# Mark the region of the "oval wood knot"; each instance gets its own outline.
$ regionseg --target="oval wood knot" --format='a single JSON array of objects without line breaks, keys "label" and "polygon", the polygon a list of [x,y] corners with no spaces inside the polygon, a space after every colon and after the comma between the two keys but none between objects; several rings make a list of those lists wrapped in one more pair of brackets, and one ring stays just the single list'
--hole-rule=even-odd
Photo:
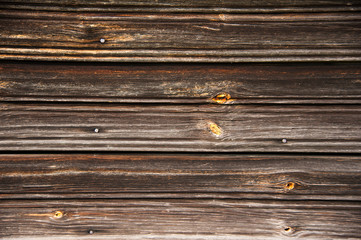
[{"label": "oval wood knot", "polygon": [[289,234],[290,234],[294,233],[295,229],[289,226],[288,226],[283,229],[284,233]]},{"label": "oval wood knot", "polygon": [[65,214],[61,211],[55,211],[53,215],[53,217],[59,219],[63,217],[64,215]]},{"label": "oval wood knot", "polygon": [[210,132],[212,132],[214,135],[219,136],[221,135],[223,131],[222,130],[216,123],[212,122],[211,121],[208,125]]},{"label": "oval wood knot", "polygon": [[295,188],[296,184],[293,182],[287,182],[285,186],[286,189],[289,190],[293,190]]},{"label": "oval wood knot", "polygon": [[219,104],[227,104],[233,101],[233,99],[231,99],[231,95],[228,93],[221,93],[211,99],[216,103]]}]

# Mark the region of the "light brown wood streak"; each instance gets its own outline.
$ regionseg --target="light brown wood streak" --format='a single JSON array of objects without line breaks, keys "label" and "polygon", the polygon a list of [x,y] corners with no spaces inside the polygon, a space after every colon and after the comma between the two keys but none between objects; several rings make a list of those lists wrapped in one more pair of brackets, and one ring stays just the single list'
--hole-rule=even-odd
[{"label": "light brown wood streak", "polygon": [[[0,144],[0,150],[56,150],[95,151],[172,151],[251,152],[323,152],[360,153],[361,149],[360,130],[361,115],[359,106],[346,106],[330,105],[322,106],[282,105],[278,106],[232,105],[121,105],[117,104],[111,105],[45,104],[30,104],[2,103],[0,107],[0,131],[1,135]],[[209,122],[215,122],[222,130],[222,135],[218,137],[209,131]],[[282,143],[282,139],[287,139],[286,143]],[[96,127],[99,131],[93,132]]]},{"label": "light brown wood streak", "polygon": [[202,154],[155,154],[42,154],[0,155],[0,199],[6,199],[14,197],[21,198],[71,198],[127,198],[141,196],[146,197],[162,197],[166,195],[181,198],[226,198],[278,199],[321,200],[361,200],[361,188],[359,180],[361,176],[361,158],[346,156],[310,156],[294,155],[290,156],[278,155]]},{"label": "light brown wood streak", "polygon": [[[361,35],[359,24],[361,17],[360,13],[323,13],[301,14],[272,14],[242,15],[230,14],[221,16],[217,14],[107,14],[85,14],[41,12],[15,12],[8,11],[0,13],[0,26],[2,30],[0,52],[0,59],[17,60],[48,60],[71,61],[160,62],[285,62],[330,61],[361,61],[360,41]],[[105,43],[100,43],[100,39],[104,39]]]},{"label": "light brown wood streak", "polygon": [[77,63],[17,62],[0,62],[0,100],[7,101],[35,101],[92,102],[154,103],[216,103],[211,99],[222,93],[230,94],[231,98],[225,103],[229,104],[270,103],[274,104],[281,103],[293,104],[310,103],[335,104],[333,103],[350,104],[361,103],[361,63],[333,64],[257,64],[191,64],[121,64]]},{"label": "light brown wood streak", "polygon": [[[182,199],[168,200],[144,200],[140,199],[124,200],[65,200],[59,201],[55,200],[33,201],[20,200],[16,201],[1,201],[0,206],[3,210],[1,221],[2,230],[0,236],[4,237],[19,238],[25,237],[39,239],[44,239],[49,236],[53,236],[59,239],[78,239],[82,238],[111,239],[248,239],[280,239],[293,237],[313,239],[320,238],[347,239],[360,237],[361,207],[360,202],[306,201],[268,201],[246,200],[186,200]],[[60,209],[65,212],[65,216],[59,220],[51,217],[53,212]]]}]

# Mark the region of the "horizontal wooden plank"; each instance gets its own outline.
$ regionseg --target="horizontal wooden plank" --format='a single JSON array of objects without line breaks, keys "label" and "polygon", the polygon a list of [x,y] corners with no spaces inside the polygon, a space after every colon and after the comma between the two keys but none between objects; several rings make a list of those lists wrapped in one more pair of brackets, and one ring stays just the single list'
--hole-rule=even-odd
[{"label": "horizontal wooden plank", "polygon": [[107,12],[196,12],[230,12],[234,13],[251,12],[308,12],[341,11],[356,11],[361,9],[359,0],[335,0],[331,1],[327,0],[295,0],[291,1],[285,0],[278,0],[266,1],[262,0],[252,1],[224,0],[220,1],[200,0],[195,1],[191,0],[166,0],[161,1],[143,0],[114,1],[106,0],[95,0],[91,1],[81,0],[74,1],[62,0],[10,0],[1,0],[1,9],[13,9],[59,11]]},{"label": "horizontal wooden plank", "polygon": [[182,152],[186,151],[235,152],[317,152],[361,153],[361,113],[361,108],[357,105],[312,105],[308,106],[294,105],[263,106],[259,105],[143,105],[128,105],[112,104],[104,105],[90,104],[86,105],[72,104],[47,104],[1,103],[0,108],[0,150],[49,150],[100,151],[175,151]]},{"label": "horizontal wooden plank", "polygon": [[258,14],[146,14],[134,13],[124,14],[110,13],[106,14],[90,13],[76,14],[78,13],[19,11],[2,11],[0,15],[0,28],[1,34],[0,59],[15,60],[48,60],[71,61],[148,62],[285,62],[330,61],[361,61],[361,30],[360,26],[361,14],[357,12],[346,13]]},{"label": "horizontal wooden plank", "polygon": [[87,200],[7,201],[1,201],[2,216],[0,220],[0,238],[5,239],[95,239],[249,239],[287,239],[291,238],[322,239],[357,239],[361,237],[361,202],[305,201],[298,201],[202,200],[132,200],[97,200],[91,201]]},{"label": "horizontal wooden plank", "polygon": [[[265,103],[285,103],[289,104],[310,103],[335,104],[361,103],[361,63],[333,64],[236,64],[229,65],[199,64],[131,64],[73,63],[23,62],[0,62],[0,100],[7,101],[39,101],[90,102],[152,103],[220,103],[224,104]],[[217,100],[216,96],[227,93],[230,99],[226,98]]]},{"label": "horizontal wooden plank", "polygon": [[248,155],[160,154],[119,154],[115,155],[103,154],[71,154],[17,155],[0,155],[0,199],[19,198],[104,198],[104,194],[109,198],[128,198],[132,197],[131,193],[138,193],[132,198],[141,196],[139,193],[146,193],[145,197],[151,196],[161,198],[166,193],[171,193],[178,197],[217,197],[224,198],[223,193],[232,193],[229,198],[273,199],[352,200],[361,200],[361,157],[340,156],[264,155]]}]

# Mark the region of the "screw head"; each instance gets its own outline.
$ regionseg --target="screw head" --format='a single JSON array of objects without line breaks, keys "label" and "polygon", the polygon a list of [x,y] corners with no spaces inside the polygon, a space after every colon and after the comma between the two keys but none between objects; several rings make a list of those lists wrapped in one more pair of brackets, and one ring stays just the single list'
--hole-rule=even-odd
[{"label": "screw head", "polygon": [[93,230],[89,230],[88,232],[89,234],[93,234],[95,232]]},{"label": "screw head", "polygon": [[283,138],[285,139],[282,139],[282,143],[287,143],[287,139]]},{"label": "screw head", "polygon": [[105,43],[105,39],[103,38],[102,37],[99,41],[101,42],[99,43],[103,43],[101,44]]},{"label": "screw head", "polygon": [[98,127],[97,129],[96,127],[94,130],[95,133],[98,133],[99,131]]}]

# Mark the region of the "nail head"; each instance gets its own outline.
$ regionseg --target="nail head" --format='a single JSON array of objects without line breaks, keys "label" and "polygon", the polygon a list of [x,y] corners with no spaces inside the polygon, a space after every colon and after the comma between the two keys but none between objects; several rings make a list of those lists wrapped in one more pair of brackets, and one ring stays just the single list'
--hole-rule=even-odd
[{"label": "nail head", "polygon": [[105,39],[103,38],[101,38],[100,41],[100,43],[105,43]]},{"label": "nail head", "polygon": [[282,139],[282,143],[287,143],[287,139],[283,138],[285,139]]},{"label": "nail head", "polygon": [[97,129],[96,127],[94,130],[95,133],[98,133],[99,131],[98,127]]}]

